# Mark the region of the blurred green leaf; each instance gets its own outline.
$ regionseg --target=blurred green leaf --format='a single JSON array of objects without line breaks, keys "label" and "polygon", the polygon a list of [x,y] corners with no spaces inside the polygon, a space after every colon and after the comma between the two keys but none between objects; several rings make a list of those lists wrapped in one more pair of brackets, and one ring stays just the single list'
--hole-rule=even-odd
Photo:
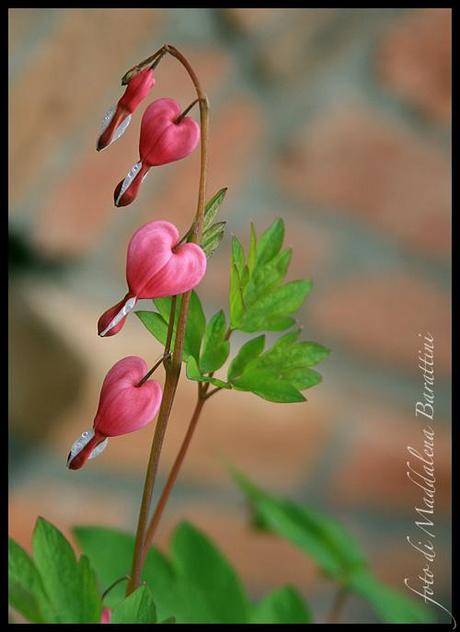
[{"label": "blurred green leaf", "polygon": [[272,260],[280,251],[284,238],[284,223],[282,219],[278,218],[272,223],[270,227],[263,232],[258,241],[256,248],[256,266],[259,266]]},{"label": "blurred green leaf", "polygon": [[390,588],[381,582],[369,571],[364,570],[354,574],[351,578],[351,589],[367,600],[374,608],[378,616],[387,623],[434,623],[435,619],[427,607],[411,598],[405,596],[399,592]]},{"label": "blurred green leaf", "polygon": [[61,623],[98,623],[100,619],[101,607],[101,602],[96,583],[87,560],[83,560],[78,564],[74,551],[69,543],[58,529],[43,518],[39,518],[35,526],[33,537],[34,562],[41,576],[44,588]]},{"label": "blurred green leaf", "polygon": [[228,188],[224,187],[217,192],[207,203],[205,207],[204,213],[203,230],[203,235],[214,221],[216,217],[220,207],[225,197]]},{"label": "blurred green leaf", "polygon": [[224,230],[225,222],[221,222],[216,224],[215,224],[207,231],[203,237],[202,244],[202,248],[206,255],[208,259],[211,257],[220,244],[224,236]]},{"label": "blurred green leaf", "polygon": [[285,586],[271,592],[262,599],[259,603],[254,606],[250,619],[250,623],[282,623],[291,624],[312,623],[312,616],[299,592],[293,586]]},{"label": "blurred green leaf", "polygon": [[225,340],[227,329],[224,311],[220,309],[209,321],[206,326],[202,342],[199,366],[202,373],[209,373],[218,370],[225,362],[229,354],[230,348],[229,340]]},{"label": "blurred green leaf", "polygon": [[8,566],[8,577],[9,599],[10,605],[23,615],[26,619],[33,623],[40,623],[57,621],[56,616],[52,610],[42,582],[41,577],[33,561],[24,549],[9,537]]},{"label": "blurred green leaf", "polygon": [[252,392],[270,401],[279,402],[294,402],[305,401],[305,397],[299,392],[318,384],[321,380],[321,375],[310,368],[325,358],[329,354],[329,350],[315,342],[298,342],[299,330],[281,336],[270,349],[263,353],[263,336],[254,339],[242,347],[230,368],[232,377],[229,370],[229,380],[235,389]]},{"label": "blurred green leaf", "polygon": [[115,607],[112,612],[111,623],[125,624],[130,623],[137,624],[135,623],[143,624],[156,623],[156,610],[152,594],[148,586],[141,586],[122,601]]},{"label": "blurred green leaf", "polygon": [[189,523],[183,522],[176,528],[171,541],[171,554],[173,564],[178,575],[200,590],[206,597],[209,605],[217,621],[224,623],[242,623],[248,619],[250,604],[243,587],[235,571],[208,538]]}]

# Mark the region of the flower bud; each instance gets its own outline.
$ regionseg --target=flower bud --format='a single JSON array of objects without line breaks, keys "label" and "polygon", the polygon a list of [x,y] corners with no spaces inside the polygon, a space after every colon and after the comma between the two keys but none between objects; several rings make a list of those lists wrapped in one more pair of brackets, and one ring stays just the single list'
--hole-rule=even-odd
[{"label": "flower bud", "polygon": [[79,469],[89,460],[101,453],[108,443],[108,438],[129,433],[138,430],[151,422],[158,412],[162,396],[162,388],[159,382],[152,380],[148,380],[140,386],[137,386],[149,369],[144,360],[136,356],[128,356],[118,361],[109,371],[106,376],[101,389],[99,403],[93,425],[93,429],[82,434],[72,446],[68,456],[67,465],[69,469]]},{"label": "flower bud", "polygon": [[98,322],[98,332],[100,336],[113,335],[123,327],[127,315],[134,307],[138,299],[171,296],[184,293],[196,287],[204,276],[206,269],[206,256],[201,247],[193,243],[177,244],[179,240],[179,232],[173,224],[165,221],[152,221],[139,228],[132,237],[128,246],[126,276],[129,291],[122,300],[102,314]]},{"label": "flower bud", "polygon": [[98,152],[108,146],[122,135],[130,123],[132,113],[134,112],[140,103],[148,94],[155,83],[154,73],[152,69],[148,68],[139,72],[130,80],[124,93],[115,107],[110,108],[103,119],[101,133],[97,145]]}]

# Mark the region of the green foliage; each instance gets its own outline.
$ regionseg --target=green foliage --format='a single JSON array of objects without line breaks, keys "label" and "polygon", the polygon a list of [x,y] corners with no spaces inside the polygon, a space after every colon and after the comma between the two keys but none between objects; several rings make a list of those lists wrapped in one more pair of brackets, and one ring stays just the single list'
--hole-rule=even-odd
[{"label": "green foliage", "polygon": [[306,280],[294,281],[282,284],[289,265],[292,253],[290,249],[282,250],[284,235],[284,222],[278,218],[260,237],[258,242],[253,226],[251,226],[251,236],[247,261],[242,245],[237,238],[233,237],[230,282],[230,305],[231,327],[248,333],[263,331],[280,331],[288,328],[295,323],[291,315],[299,309],[311,289],[311,282]]},{"label": "green foliage", "polygon": [[[153,547],[147,553],[142,578],[154,595],[158,621],[164,622],[173,618],[178,623],[246,623],[256,620],[286,623],[293,621],[306,622],[311,618],[307,609],[300,596],[291,588],[282,588],[255,605],[251,604],[236,572],[225,557],[206,535],[188,523],[184,522],[179,525],[171,536],[169,558]],[[74,533],[79,546],[91,559],[102,585],[110,585],[113,581],[129,572],[130,564],[134,548],[134,537],[116,530],[87,526],[74,528]],[[118,586],[107,595],[106,602],[115,607],[124,597]]]},{"label": "green foliage", "polygon": [[319,512],[284,498],[276,497],[260,489],[241,473],[233,470],[234,479],[245,494],[250,506],[253,524],[256,528],[270,532],[288,540],[314,560],[323,573],[350,591],[360,594],[374,607],[377,614],[385,623],[428,623],[433,621],[428,609],[413,600],[386,586],[374,577],[358,544],[340,524]]},{"label": "green foliage", "polygon": [[307,623],[312,623],[312,616],[303,599],[296,589],[291,586],[285,586],[272,592],[264,597],[259,603],[254,606],[250,619],[250,623],[290,623],[294,624]]},{"label": "green foliage", "polygon": [[34,559],[32,560],[22,548],[10,539],[9,548],[9,597],[11,605],[31,622],[38,623],[96,623],[100,621],[101,601],[95,577],[87,558],[83,555],[78,562],[71,546],[59,530],[42,518],[38,518],[33,537],[33,545]]},{"label": "green foliage", "polygon": [[227,188],[223,188],[216,193],[206,205],[204,213],[203,230],[201,245],[208,259],[213,254],[221,242],[224,235],[225,221],[221,222],[213,223],[227,192]]},{"label": "green foliage", "polygon": [[277,402],[294,402],[306,400],[300,391],[311,387],[321,382],[321,375],[310,368],[329,355],[329,350],[317,343],[297,341],[301,330],[297,330],[280,337],[270,349],[263,353],[264,341],[264,336],[260,336],[250,341],[243,346],[229,368],[228,379],[234,388],[241,390],[250,391],[270,401]]},{"label": "green foliage", "polygon": [[140,587],[116,605],[112,611],[111,622],[113,624],[137,623],[142,624],[157,623],[156,610],[152,595],[149,587],[144,585]]}]

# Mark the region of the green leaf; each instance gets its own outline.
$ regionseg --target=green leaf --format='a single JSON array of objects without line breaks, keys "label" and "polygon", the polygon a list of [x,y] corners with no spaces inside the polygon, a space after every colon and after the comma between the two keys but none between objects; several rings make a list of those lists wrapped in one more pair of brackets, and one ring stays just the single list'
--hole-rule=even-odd
[{"label": "green leaf", "polygon": [[240,275],[236,264],[232,263],[230,275],[230,319],[232,328],[236,328],[243,316],[245,308],[244,306]]},{"label": "green leaf", "polygon": [[225,558],[205,535],[188,523],[184,522],[179,525],[175,531],[171,541],[171,552],[173,564],[178,575],[196,587],[206,595],[208,603],[217,621],[224,623],[239,623],[246,622],[248,618],[250,605],[242,585],[236,573]]},{"label": "green leaf", "polygon": [[83,621],[90,622],[99,623],[102,609],[101,596],[99,591],[95,574],[90,565],[89,559],[83,555],[79,558],[78,566],[80,578],[81,593],[83,597],[81,607],[81,616]]},{"label": "green leaf", "polygon": [[249,362],[259,356],[263,350],[265,342],[265,335],[260,335],[244,344],[239,350],[238,354],[232,361],[229,368],[227,378],[230,381],[240,376]]},{"label": "green leaf", "polygon": [[283,498],[278,498],[259,489],[240,472],[233,471],[233,476],[239,486],[246,495],[258,526],[288,540],[312,558],[326,575],[346,585],[350,585],[350,575],[367,567],[367,563],[358,545],[340,524],[317,511]]},{"label": "green leaf", "polygon": [[150,589],[146,586],[141,586],[117,605],[112,612],[111,623],[139,623],[143,624],[156,623],[156,609]]},{"label": "green leaf", "polygon": [[270,319],[277,317],[282,317],[291,314],[299,309],[303,303],[311,288],[311,282],[307,280],[302,281],[293,281],[262,295],[253,303],[249,306],[245,300],[246,308],[246,312],[242,318],[238,326],[239,330],[249,333],[265,330],[270,330]]},{"label": "green leaf", "polygon": [[200,369],[202,373],[210,373],[219,369],[225,362],[229,354],[230,349],[230,345],[229,341],[225,339],[227,329],[224,311],[222,309],[211,318],[207,324],[203,338],[199,363]]},{"label": "green leaf", "polygon": [[224,236],[224,230],[225,222],[220,222],[222,223],[215,224],[209,229],[203,237],[202,248],[208,259],[213,254],[220,244]]},{"label": "green leaf", "polygon": [[54,610],[57,614],[60,622],[65,623],[98,623],[100,618],[100,599],[96,598],[97,590],[95,584],[89,576],[90,572],[85,561],[79,565],[72,547],[59,530],[43,518],[39,518],[34,529],[33,540],[34,561],[42,579],[44,587]]},{"label": "green leaf", "polygon": [[205,207],[204,213],[203,230],[203,234],[210,227],[213,222],[224,199],[228,188],[224,187],[217,192],[207,203]]},{"label": "green leaf", "polygon": [[239,274],[241,274],[243,270],[245,263],[244,251],[242,246],[240,242],[237,237],[233,236],[232,241],[232,263],[236,268]]},{"label": "green leaf", "polygon": [[231,384],[225,382],[216,378],[208,376],[203,375],[200,371],[198,365],[193,357],[187,358],[186,373],[188,379],[195,381],[210,383],[220,388],[228,389],[232,388]]},{"label": "green leaf", "polygon": [[[272,347],[262,354],[263,342],[259,343],[246,343],[240,351],[241,357],[235,358],[236,368],[231,364],[231,378],[229,373],[229,380],[234,388],[255,393],[261,397],[270,401],[287,403],[305,401],[304,396],[299,392],[318,384],[321,380],[321,375],[310,368],[329,355],[329,350],[317,343],[311,342],[298,342],[299,330],[284,335],[278,339]],[[245,357],[248,351],[253,353],[252,357]],[[262,344],[262,349],[258,349],[257,344]],[[249,345],[254,344],[254,349]]]},{"label": "green leaf", "polygon": [[[133,536],[122,531],[94,526],[77,526],[71,529],[80,549],[89,557],[96,572],[102,591],[106,590],[113,582],[122,577],[130,574],[134,545],[134,540]],[[106,606],[112,607],[123,598],[126,591],[126,584],[120,583],[109,592],[104,600]]]},{"label": "green leaf", "polygon": [[284,238],[284,221],[280,218],[275,220],[267,230],[263,232],[257,244],[256,253],[256,266],[268,262],[276,256],[281,248]]},{"label": "green leaf", "polygon": [[388,587],[373,576],[371,572],[364,571],[359,573],[355,573],[351,579],[351,589],[359,594],[371,603],[380,619],[387,623],[434,623],[435,619],[426,606]]},{"label": "green leaf", "polygon": [[173,616],[164,620],[159,622],[159,623],[164,624],[175,624],[176,622],[176,618]]},{"label": "green leaf", "polygon": [[[206,321],[201,302],[196,292],[192,291],[190,299],[184,342],[183,355],[185,360],[191,355],[198,361],[202,337],[205,329]],[[166,345],[168,326],[172,297],[164,297],[166,298],[155,299],[154,303],[159,313],[140,310],[135,312],[141,321],[147,329],[162,345]],[[175,324],[173,329],[172,346],[173,347],[180,312],[181,296],[176,299],[175,318]]]},{"label": "green leaf", "polygon": [[312,623],[312,616],[301,596],[295,588],[291,586],[285,586],[271,592],[262,599],[259,603],[254,606],[249,623],[282,623],[291,624]]},{"label": "green leaf", "polygon": [[8,567],[8,577],[9,599],[10,605],[23,615],[26,619],[33,623],[40,623],[56,621],[56,617],[52,611],[39,573],[33,561],[22,547],[13,540],[9,538]]}]

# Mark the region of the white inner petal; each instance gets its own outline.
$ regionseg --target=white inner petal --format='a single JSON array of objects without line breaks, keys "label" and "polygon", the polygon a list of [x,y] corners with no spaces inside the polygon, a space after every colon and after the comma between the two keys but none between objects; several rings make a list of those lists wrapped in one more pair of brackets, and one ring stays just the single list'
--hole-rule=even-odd
[{"label": "white inner petal", "polygon": [[131,119],[131,115],[128,115],[128,116],[116,129],[112,137],[111,142],[110,144],[120,138],[122,134],[123,134],[130,123]]},{"label": "white inner petal", "polygon": [[123,306],[122,308],[112,320],[109,324],[99,335],[102,337],[104,336],[114,327],[130,312],[131,312],[135,305],[138,297],[131,297]]},{"label": "white inner petal", "polygon": [[89,457],[87,458],[92,459],[99,455],[106,447],[108,443],[108,436],[104,441],[100,443],[97,447],[93,449]]},{"label": "white inner petal", "polygon": [[118,196],[116,202],[117,206],[121,198],[130,185],[141,168],[142,162],[140,161],[133,166],[126,177],[123,182]]},{"label": "white inner petal", "polygon": [[71,445],[69,460],[73,459],[76,455],[80,453],[81,451],[94,436],[94,430],[90,430],[82,433],[82,435]]},{"label": "white inner petal", "polygon": [[101,123],[100,130],[100,134],[102,134],[107,128],[114,115],[116,110],[116,105],[112,105],[107,111]]}]

